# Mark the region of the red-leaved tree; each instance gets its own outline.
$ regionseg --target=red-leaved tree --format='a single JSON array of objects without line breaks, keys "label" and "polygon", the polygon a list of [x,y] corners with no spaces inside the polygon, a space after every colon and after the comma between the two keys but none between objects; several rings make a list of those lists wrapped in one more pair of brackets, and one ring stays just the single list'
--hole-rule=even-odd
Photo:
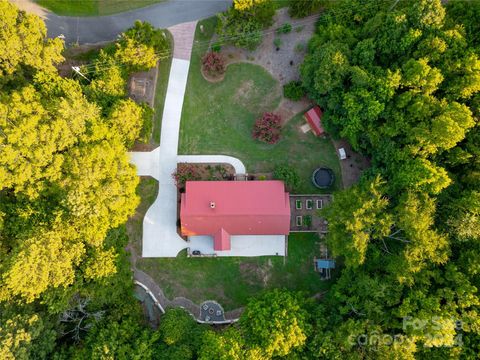
[{"label": "red-leaved tree", "polygon": [[211,76],[217,76],[223,74],[225,71],[225,62],[223,56],[217,52],[210,51],[203,56],[202,61],[202,66],[204,72]]},{"label": "red-leaved tree", "polygon": [[255,124],[252,133],[253,138],[266,143],[273,144],[277,142],[280,138],[281,124],[281,119],[279,115],[269,112],[263,114],[262,118],[258,119]]}]

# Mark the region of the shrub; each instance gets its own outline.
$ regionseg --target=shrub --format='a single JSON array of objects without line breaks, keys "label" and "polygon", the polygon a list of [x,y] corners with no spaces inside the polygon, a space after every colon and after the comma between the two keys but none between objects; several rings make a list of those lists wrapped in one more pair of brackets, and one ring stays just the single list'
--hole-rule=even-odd
[{"label": "shrub", "polygon": [[280,38],[275,38],[273,42],[274,46],[278,49],[279,49],[282,43]]},{"label": "shrub", "polygon": [[298,101],[299,100],[305,95],[305,91],[302,86],[302,83],[299,81],[292,81],[284,85],[283,89],[284,97],[290,99],[294,101]]},{"label": "shrub", "polygon": [[289,191],[297,191],[300,184],[300,178],[298,173],[295,168],[288,165],[278,165],[274,170],[273,177],[278,180],[282,180]]},{"label": "shrub", "polygon": [[218,15],[218,20],[217,32],[220,38],[220,42],[228,42],[238,47],[254,50],[262,41],[262,29],[272,25],[275,12],[274,4],[272,0],[258,1],[251,1],[236,1],[233,6],[227,11]]},{"label": "shrub", "polygon": [[300,53],[304,51],[305,51],[306,48],[305,43],[301,42],[300,42],[296,44],[295,49],[296,52]]},{"label": "shrub", "polygon": [[217,32],[219,36],[219,41],[223,43],[231,43],[235,46],[253,51],[262,41],[262,25],[252,17],[237,15],[235,11],[231,8],[227,13],[218,15],[219,21],[218,20]]},{"label": "shrub", "polygon": [[202,67],[204,72],[211,76],[217,76],[223,74],[225,71],[225,62],[222,55],[218,52],[210,51],[203,56],[202,61]]},{"label": "shrub", "polygon": [[260,24],[264,27],[272,26],[273,21],[273,17],[275,14],[275,3],[271,0],[235,0],[233,5],[233,9],[239,14],[244,16],[253,18]]},{"label": "shrub", "polygon": [[147,104],[145,103],[141,104],[141,105],[143,109],[143,124],[140,133],[139,137],[139,141],[143,142],[144,143],[148,143],[152,135],[153,127],[153,120],[154,110]]},{"label": "shrub", "polygon": [[318,10],[321,4],[321,0],[290,0],[289,5],[289,14],[293,17],[304,17],[309,15],[313,13]]},{"label": "shrub", "polygon": [[118,61],[127,66],[130,71],[140,71],[155,67],[157,62],[161,56],[159,55],[167,56],[169,53],[170,45],[165,34],[162,30],[154,28],[151,24],[139,21],[136,21],[133,27],[122,34],[121,38],[116,44],[115,57]]},{"label": "shrub", "polygon": [[263,114],[262,118],[258,119],[255,124],[252,134],[253,138],[266,143],[273,144],[277,142],[280,138],[281,124],[281,119],[279,115],[272,113],[268,112]]},{"label": "shrub", "polygon": [[220,52],[221,50],[221,44],[216,42],[217,43],[212,44],[211,49],[214,52]]},{"label": "shrub", "polygon": [[172,175],[173,178],[176,184],[177,188],[184,188],[187,181],[193,181],[200,180],[200,175],[197,168],[192,164],[178,164],[176,171]]},{"label": "shrub", "polygon": [[170,49],[170,45],[165,34],[163,30],[154,28],[150,23],[144,22],[137,20],[132,28],[128,29],[123,35],[122,41],[128,38],[134,39],[136,43],[140,43],[153,48],[155,52],[165,52]]},{"label": "shrub", "polygon": [[292,25],[289,23],[284,23],[283,25],[278,28],[277,27],[276,33],[280,35],[281,34],[286,34],[292,31]]}]

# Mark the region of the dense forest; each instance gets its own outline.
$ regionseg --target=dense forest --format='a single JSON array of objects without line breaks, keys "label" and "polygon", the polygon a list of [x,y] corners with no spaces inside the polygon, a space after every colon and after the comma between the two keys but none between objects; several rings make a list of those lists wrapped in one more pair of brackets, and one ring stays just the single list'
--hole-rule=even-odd
[{"label": "dense forest", "polygon": [[[89,69],[89,80],[60,77],[57,67],[63,60],[64,45],[60,39],[47,39],[45,25],[38,17],[21,12],[6,0],[0,0],[0,259],[0,359],[176,359],[475,359],[480,352],[480,179],[480,1],[407,0],[403,1],[343,0],[325,4],[301,71],[302,87],[324,110],[325,127],[333,136],[347,138],[355,150],[371,158],[372,165],[358,185],[335,194],[334,203],[322,212],[329,222],[327,244],[343,266],[333,287],[320,301],[281,289],[261,294],[247,305],[239,323],[221,329],[199,325],[182,309],[168,310],[155,330],[146,323],[140,306],[133,296],[133,284],[126,244],[125,222],[140,202],[136,193],[138,179],[125,154],[135,140],[150,137],[152,109],[129,100],[125,90],[129,72],[151,68],[169,45],[159,31],[139,21],[114,44],[99,52]],[[317,9],[322,2],[299,0],[292,2],[292,11],[302,17]]]}]

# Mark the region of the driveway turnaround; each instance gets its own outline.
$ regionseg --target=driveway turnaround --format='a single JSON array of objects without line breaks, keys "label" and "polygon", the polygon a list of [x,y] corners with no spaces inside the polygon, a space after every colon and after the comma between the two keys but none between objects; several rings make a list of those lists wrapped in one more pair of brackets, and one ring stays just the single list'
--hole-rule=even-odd
[{"label": "driveway turnaround", "polygon": [[67,44],[74,43],[83,44],[115,40],[118,35],[133,25],[136,20],[146,21],[159,28],[166,28],[178,24],[192,21],[209,17],[226,10],[232,1],[226,0],[169,0],[150,6],[114,15],[93,17],[81,17],[59,16],[34,4],[31,0],[13,0],[19,7],[28,11],[35,13],[43,18],[46,24],[49,37],[64,36]]},{"label": "driveway turnaround", "polygon": [[188,238],[189,242],[189,247],[191,251],[197,250],[206,255],[214,255],[221,257],[231,256],[248,257],[274,255],[285,256],[286,239],[284,235],[234,235],[230,236],[231,249],[226,251],[213,251],[213,237],[200,235],[198,236],[191,236]]}]

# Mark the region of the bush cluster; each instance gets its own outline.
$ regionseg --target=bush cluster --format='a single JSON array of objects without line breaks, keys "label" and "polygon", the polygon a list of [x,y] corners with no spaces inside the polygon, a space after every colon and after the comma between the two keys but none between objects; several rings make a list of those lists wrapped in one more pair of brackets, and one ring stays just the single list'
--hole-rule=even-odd
[{"label": "bush cluster", "polygon": [[202,68],[204,72],[211,76],[218,76],[224,73],[226,68],[224,59],[222,55],[218,52],[210,51],[205,54],[202,59]]},{"label": "bush cluster", "polygon": [[283,91],[284,97],[290,99],[294,101],[298,101],[299,100],[305,95],[305,91],[300,81],[291,81],[283,86]]},{"label": "bush cluster", "polygon": [[319,9],[321,5],[321,0],[290,0],[289,5],[289,14],[293,17],[299,18],[304,17],[310,15]]},{"label": "bush cluster", "polygon": [[279,115],[269,112],[264,113],[262,117],[256,121],[252,134],[253,138],[263,142],[271,144],[275,144],[280,139],[281,125],[281,119]]},{"label": "bush cluster", "polygon": [[300,177],[296,169],[290,166],[285,164],[286,165],[278,165],[274,170],[273,176],[275,180],[280,180],[284,182],[286,187],[289,191],[294,191],[298,190],[300,183]]},{"label": "bush cluster", "polygon": [[176,170],[172,175],[172,177],[174,180],[177,187],[178,188],[184,188],[187,181],[191,181],[200,180],[200,174],[198,173],[198,169],[192,164],[179,164],[179,165]]},{"label": "bush cluster", "polygon": [[254,50],[262,41],[262,29],[271,26],[273,22],[273,17],[275,13],[275,9],[273,1],[269,0],[252,2],[250,1],[241,1],[235,2],[233,6],[226,12],[218,15],[218,20],[217,32],[222,43],[230,43],[238,47]]},{"label": "bush cluster", "polygon": [[276,29],[276,33],[280,35],[281,34],[286,34],[292,31],[292,25],[289,23],[284,23],[283,25]]}]

